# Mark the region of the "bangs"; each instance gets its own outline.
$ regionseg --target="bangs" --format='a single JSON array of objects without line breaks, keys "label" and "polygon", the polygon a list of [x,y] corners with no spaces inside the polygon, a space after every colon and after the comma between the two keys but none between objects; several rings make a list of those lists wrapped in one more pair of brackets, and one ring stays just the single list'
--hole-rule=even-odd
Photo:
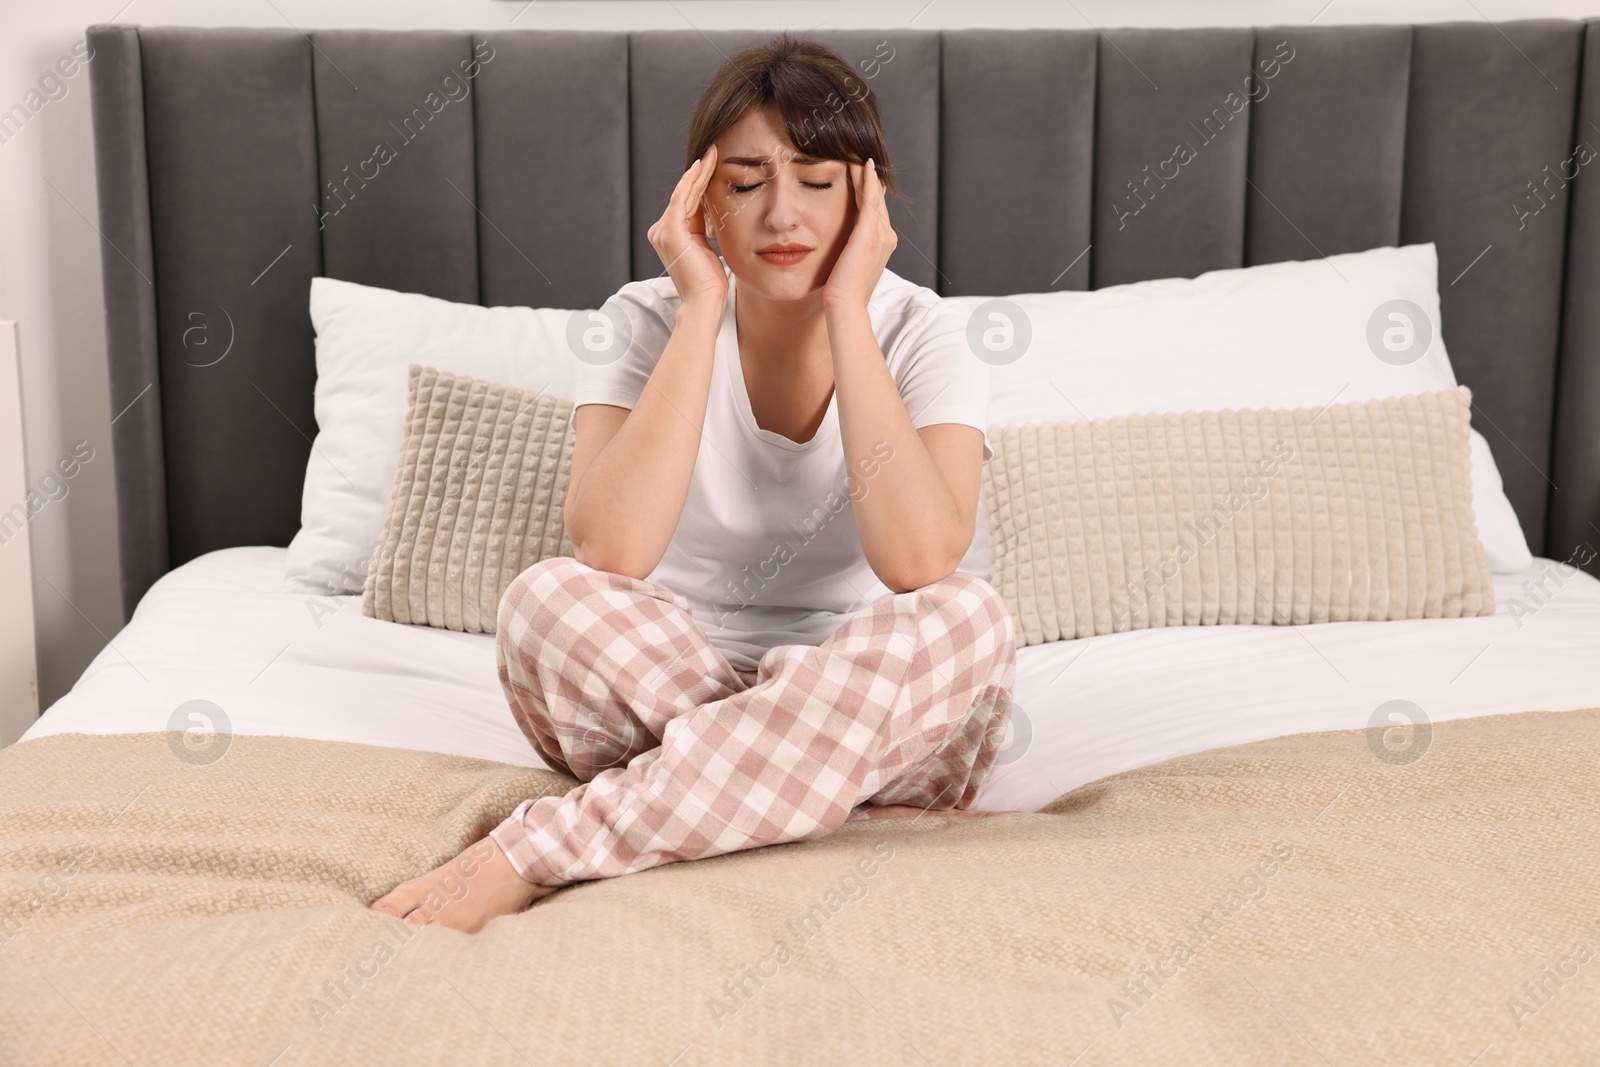
[{"label": "bangs", "polygon": [[723,63],[703,92],[692,117],[684,164],[685,170],[752,108],[773,107],[781,120],[789,145],[798,155],[862,165],[870,157],[887,192],[899,195],[884,139],[876,97],[866,80],[836,53],[821,44],[781,34],[767,44],[744,50]]},{"label": "bangs", "polygon": [[807,102],[792,97],[776,99],[770,102],[778,109],[790,144],[798,154],[864,165],[869,156],[876,158],[875,139],[871,127],[860,114],[863,103],[846,98],[828,101]]}]

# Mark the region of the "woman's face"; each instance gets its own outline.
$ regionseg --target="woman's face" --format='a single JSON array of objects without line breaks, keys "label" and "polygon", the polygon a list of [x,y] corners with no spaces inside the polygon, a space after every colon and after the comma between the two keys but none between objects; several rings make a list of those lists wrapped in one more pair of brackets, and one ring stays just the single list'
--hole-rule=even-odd
[{"label": "woman's face", "polygon": [[[716,140],[718,166],[704,193],[708,208],[707,235],[716,238],[722,255],[741,286],[748,286],[773,300],[798,300],[822,289],[847,241],[857,210],[845,162],[809,157],[791,145],[776,107],[752,108]],[[781,254],[786,247],[804,251],[800,254]]]}]

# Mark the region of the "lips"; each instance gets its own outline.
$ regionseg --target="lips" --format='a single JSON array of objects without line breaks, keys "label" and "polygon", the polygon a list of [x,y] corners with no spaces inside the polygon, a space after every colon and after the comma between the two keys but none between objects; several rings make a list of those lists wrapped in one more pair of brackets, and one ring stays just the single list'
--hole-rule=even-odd
[{"label": "lips", "polygon": [[773,244],[757,251],[757,255],[770,263],[777,265],[791,265],[801,262],[809,253],[812,249],[808,246],[794,243],[786,244]]}]

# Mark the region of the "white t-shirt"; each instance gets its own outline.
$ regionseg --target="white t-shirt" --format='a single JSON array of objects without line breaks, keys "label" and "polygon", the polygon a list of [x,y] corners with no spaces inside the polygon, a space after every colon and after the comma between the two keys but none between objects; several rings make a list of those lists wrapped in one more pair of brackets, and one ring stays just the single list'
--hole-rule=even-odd
[{"label": "white t-shirt", "polygon": [[[758,426],[752,412],[739,353],[735,312],[737,284],[730,270],[725,315],[716,340],[702,440],[682,514],[661,562],[647,577],[689,600],[697,623],[737,671],[754,671],[765,650],[783,644],[819,644],[853,613],[892,591],[873,572],[859,541],[851,497],[871,492],[872,477],[861,471],[848,482],[835,393],[821,425],[809,441],[800,443]],[[871,325],[914,427],[950,422],[974,426],[984,432],[983,461],[993,456],[988,437],[989,364],[976,356],[967,343],[968,309],[885,269],[867,306]],[[579,361],[573,404],[606,404],[633,409],[670,336],[681,301],[669,276],[627,283],[606,306],[626,310],[633,339],[626,353],[609,363]],[[879,464],[893,461],[885,441],[874,457]]]}]

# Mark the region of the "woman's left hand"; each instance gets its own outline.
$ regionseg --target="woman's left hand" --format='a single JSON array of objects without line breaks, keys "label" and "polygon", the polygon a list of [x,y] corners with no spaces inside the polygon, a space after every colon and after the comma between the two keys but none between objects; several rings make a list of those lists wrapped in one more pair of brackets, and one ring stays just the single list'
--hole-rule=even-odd
[{"label": "woman's left hand", "polygon": [[885,189],[877,174],[874,162],[870,159],[864,164],[846,163],[857,208],[856,220],[846,245],[835,264],[824,287],[824,306],[865,309],[898,240],[890,221],[885,201]]}]

